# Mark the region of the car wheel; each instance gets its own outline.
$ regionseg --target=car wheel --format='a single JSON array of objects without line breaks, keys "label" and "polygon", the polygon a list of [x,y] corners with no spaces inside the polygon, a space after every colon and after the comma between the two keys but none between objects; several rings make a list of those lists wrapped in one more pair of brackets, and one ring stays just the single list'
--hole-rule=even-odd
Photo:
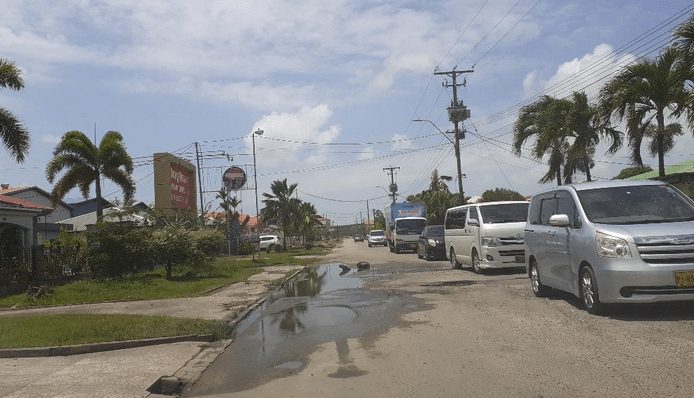
[{"label": "car wheel", "polygon": [[546,286],[541,283],[539,274],[538,267],[534,260],[530,264],[529,274],[531,282],[531,286],[534,294],[537,297],[545,297],[549,296],[551,292],[551,288]]},{"label": "car wheel", "polygon": [[584,266],[581,270],[579,281],[580,288],[579,291],[586,311],[592,314],[598,315],[604,312],[605,305],[600,302],[597,283],[595,275],[590,266]]},{"label": "car wheel", "polygon": [[478,254],[476,250],[473,250],[471,255],[472,259],[472,265],[473,271],[477,274],[482,274],[483,272],[482,268],[481,267],[481,262]]},{"label": "car wheel", "polygon": [[453,268],[456,269],[462,268],[462,264],[457,261],[455,251],[453,248],[451,248],[450,253],[450,261]]}]

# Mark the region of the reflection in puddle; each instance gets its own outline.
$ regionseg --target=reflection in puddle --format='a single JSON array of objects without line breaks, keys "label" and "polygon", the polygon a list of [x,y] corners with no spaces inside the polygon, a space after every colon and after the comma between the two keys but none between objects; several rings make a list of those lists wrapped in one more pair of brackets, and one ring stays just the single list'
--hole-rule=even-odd
[{"label": "reflection in puddle", "polygon": [[378,290],[362,289],[364,277],[373,278],[373,269],[359,273],[354,269],[341,276],[342,269],[336,263],[307,269],[294,281],[274,291],[262,305],[236,326],[234,333],[234,342],[203,374],[201,380],[188,394],[192,396],[203,395],[215,392],[229,392],[245,390],[272,379],[291,375],[301,371],[308,365],[308,355],[320,344],[334,342],[337,353],[336,370],[326,376],[340,378],[361,376],[367,373],[355,364],[350,353],[352,339],[356,339],[359,350],[374,350],[372,340],[398,319],[406,304],[401,296]]}]

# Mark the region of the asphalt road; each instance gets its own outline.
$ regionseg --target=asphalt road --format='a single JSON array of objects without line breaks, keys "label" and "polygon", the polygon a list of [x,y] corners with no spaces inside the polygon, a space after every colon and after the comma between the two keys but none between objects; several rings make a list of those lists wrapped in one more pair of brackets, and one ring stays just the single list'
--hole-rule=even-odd
[{"label": "asphalt road", "polygon": [[561,293],[545,300],[533,297],[526,274],[515,272],[496,272],[490,275],[477,275],[467,270],[452,270],[447,262],[418,260],[414,254],[392,254],[385,248],[367,248],[366,244],[347,241],[330,256],[354,268],[357,261],[370,261],[372,269],[361,272],[351,271],[341,276],[337,264],[319,267],[308,278],[283,290],[243,325],[234,343],[207,370],[186,396],[294,397],[439,397],[452,396],[497,397],[584,397],[692,397],[694,390],[694,305],[689,303],[617,307],[607,316],[593,316],[581,310],[579,301]]}]

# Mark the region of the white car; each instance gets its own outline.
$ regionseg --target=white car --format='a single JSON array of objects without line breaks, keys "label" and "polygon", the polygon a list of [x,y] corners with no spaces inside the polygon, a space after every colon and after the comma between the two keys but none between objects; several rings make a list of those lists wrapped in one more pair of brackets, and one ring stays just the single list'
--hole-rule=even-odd
[{"label": "white car", "polygon": [[270,248],[276,245],[281,245],[281,242],[278,236],[274,235],[261,235],[260,237],[259,250],[270,250]]},{"label": "white car", "polygon": [[378,245],[387,246],[387,242],[385,239],[385,234],[383,230],[373,230],[369,232],[368,237],[368,247],[373,247],[371,246]]}]

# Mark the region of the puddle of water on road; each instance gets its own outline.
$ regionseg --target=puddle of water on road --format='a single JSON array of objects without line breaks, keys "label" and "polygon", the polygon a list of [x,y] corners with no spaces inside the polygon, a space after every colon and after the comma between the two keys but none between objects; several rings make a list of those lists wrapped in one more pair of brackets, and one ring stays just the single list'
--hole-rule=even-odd
[{"label": "puddle of water on road", "polygon": [[[361,288],[365,280],[373,277],[373,271],[357,272],[355,266],[345,275],[336,263],[309,268],[292,281],[274,291],[262,305],[236,326],[233,334],[235,342],[203,374],[201,379],[188,394],[192,396],[220,392],[229,392],[245,390],[275,378],[288,376],[302,371],[308,362],[308,357],[318,345],[334,342],[338,360],[337,370],[328,377],[356,377],[369,373],[356,367],[351,358],[350,349],[375,350],[373,342],[375,338],[397,322],[402,313],[421,309],[418,299],[393,293]],[[357,347],[350,347],[352,338],[357,339]]]}]

